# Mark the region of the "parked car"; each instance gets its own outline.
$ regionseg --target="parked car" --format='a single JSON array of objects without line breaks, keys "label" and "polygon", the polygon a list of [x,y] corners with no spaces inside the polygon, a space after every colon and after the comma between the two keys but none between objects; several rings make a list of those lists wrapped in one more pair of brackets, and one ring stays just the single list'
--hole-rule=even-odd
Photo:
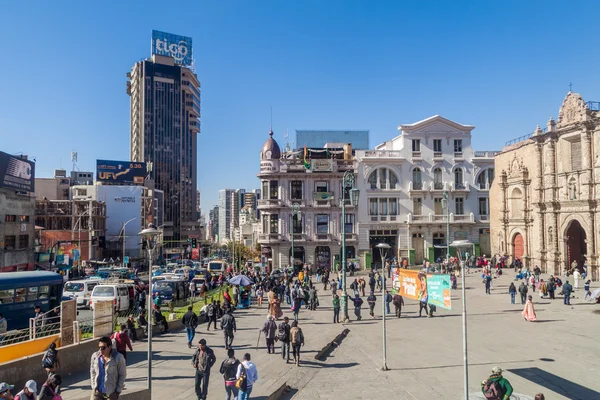
[{"label": "parked car", "polygon": [[93,290],[102,280],[96,279],[87,279],[83,280],[70,281],[66,282],[63,289],[63,295],[71,297],[77,300],[77,306],[89,307],[89,303]]},{"label": "parked car", "polygon": [[133,285],[121,284],[100,284],[94,287],[89,303],[91,309],[94,310],[96,302],[101,301],[112,300],[115,308],[115,312],[124,311],[133,307],[134,303],[133,299],[131,295],[133,292]]}]

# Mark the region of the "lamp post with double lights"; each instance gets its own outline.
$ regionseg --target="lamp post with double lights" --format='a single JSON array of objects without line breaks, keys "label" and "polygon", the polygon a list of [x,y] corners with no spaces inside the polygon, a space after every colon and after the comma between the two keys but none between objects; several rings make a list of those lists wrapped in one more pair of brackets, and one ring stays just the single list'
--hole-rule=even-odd
[{"label": "lamp post with double lights", "polygon": [[466,300],[465,277],[465,262],[462,257],[462,249],[472,248],[474,244],[466,240],[456,240],[449,244],[447,248],[453,247],[457,249],[456,253],[460,264],[461,272],[461,278],[462,308],[463,342],[463,360],[464,396],[465,400],[469,400],[468,385],[468,363],[467,340],[467,315]]},{"label": "lamp post with double lights", "polygon": [[350,202],[351,206],[358,206],[359,194],[359,189],[354,187],[355,178],[354,171],[350,170],[344,173],[342,181],[342,199],[341,203],[342,211],[341,236],[342,240],[342,298],[341,300],[344,317],[344,322],[349,322],[350,320],[348,313],[348,299],[346,283],[347,278],[346,245],[345,218],[346,220],[346,192],[349,192]]},{"label": "lamp post with double lights", "polygon": [[293,203],[292,206],[291,227],[290,231],[291,239],[291,266],[294,270],[292,271],[295,271],[294,258],[294,225],[294,221],[296,221],[300,214],[300,205],[297,203]]},{"label": "lamp post with double lights", "polygon": [[149,224],[148,228],[142,230],[138,235],[142,237],[142,240],[146,240],[147,245],[149,268],[149,295],[147,296],[148,332],[148,380],[147,382],[148,390],[151,391],[152,381],[152,328],[153,324],[152,322],[153,318],[152,307],[153,302],[152,299],[152,264],[153,252],[158,246],[158,238],[162,231],[157,230],[155,224]]},{"label": "lamp post with double lights", "polygon": [[387,362],[387,353],[386,330],[386,298],[385,300],[386,292],[386,279],[384,271],[384,265],[388,250],[392,247],[386,243],[380,243],[376,245],[380,252],[382,267],[381,269],[383,273],[381,274],[383,291],[382,296],[382,326],[383,330],[382,334],[383,340],[383,362],[382,371],[388,371]]}]

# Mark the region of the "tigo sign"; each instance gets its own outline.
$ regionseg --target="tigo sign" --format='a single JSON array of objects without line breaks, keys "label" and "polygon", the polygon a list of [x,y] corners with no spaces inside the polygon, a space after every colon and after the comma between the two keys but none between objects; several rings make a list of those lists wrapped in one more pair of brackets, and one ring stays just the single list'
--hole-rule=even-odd
[{"label": "tigo sign", "polygon": [[192,64],[192,38],[183,36],[176,35],[154,30],[152,32],[152,54],[173,57],[176,63],[180,65],[188,66]]}]

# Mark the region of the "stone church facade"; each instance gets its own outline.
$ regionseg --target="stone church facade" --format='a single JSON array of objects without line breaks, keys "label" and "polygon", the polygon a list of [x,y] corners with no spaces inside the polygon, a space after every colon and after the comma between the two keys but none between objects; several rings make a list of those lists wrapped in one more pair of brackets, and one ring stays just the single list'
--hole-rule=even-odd
[{"label": "stone church facade", "polygon": [[490,218],[490,228],[492,252],[520,258],[530,269],[537,265],[545,272],[551,274],[563,274],[567,266],[576,261],[581,271],[585,261],[592,279],[599,280],[600,234],[600,212],[598,205],[600,194],[600,119],[599,102],[585,102],[579,94],[569,92],[562,103],[557,120],[550,118],[545,129],[538,127],[532,135],[505,147],[495,158],[495,167],[497,174],[490,191]]}]

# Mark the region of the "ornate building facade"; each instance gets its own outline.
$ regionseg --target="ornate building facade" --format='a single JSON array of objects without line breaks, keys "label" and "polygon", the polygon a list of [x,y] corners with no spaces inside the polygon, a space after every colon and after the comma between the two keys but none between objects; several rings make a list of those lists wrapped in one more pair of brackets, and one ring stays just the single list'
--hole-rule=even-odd
[{"label": "ornate building facade", "polygon": [[593,279],[598,280],[598,264],[600,233],[600,213],[598,209],[598,201],[600,194],[600,120],[599,102],[585,102],[579,94],[568,92],[560,108],[557,120],[550,118],[545,129],[537,128],[534,133],[508,144],[495,158],[495,165],[499,175],[492,185],[489,198],[495,199],[491,205],[492,252],[522,259],[524,264],[532,268],[537,264],[545,273],[560,274],[576,260],[581,271],[585,262]]},{"label": "ornate building facade", "polygon": [[474,244],[472,251],[477,255],[490,253],[489,218],[489,189],[494,179],[494,151],[475,151],[471,145],[473,126],[460,124],[440,116],[436,115],[418,122],[399,126],[400,135],[377,146],[374,150],[356,151],[356,157],[358,161],[357,184],[361,194],[359,204],[359,254],[370,252],[374,264],[381,264],[377,243],[384,243],[391,245],[388,257],[407,258],[411,264],[420,264],[426,259],[432,261],[445,257],[448,235],[451,241],[468,239]]},{"label": "ornate building facade", "polygon": [[[355,163],[352,146],[348,144],[338,147],[308,148],[293,150],[287,147],[283,152],[274,139],[272,130],[260,153],[260,173],[257,175],[261,182],[261,199],[257,201],[262,231],[257,240],[261,246],[262,256],[269,268],[281,268],[291,264],[292,246],[292,236],[294,241],[294,264],[307,263],[314,268],[319,266],[333,268],[340,254],[342,225],[346,233],[346,251],[349,258],[356,257],[357,234],[358,230],[355,218],[355,207],[349,204],[346,207],[346,221],[342,223],[340,202],[342,191],[342,178],[346,171],[355,171]],[[293,207],[297,207],[297,212],[294,217]]]}]

